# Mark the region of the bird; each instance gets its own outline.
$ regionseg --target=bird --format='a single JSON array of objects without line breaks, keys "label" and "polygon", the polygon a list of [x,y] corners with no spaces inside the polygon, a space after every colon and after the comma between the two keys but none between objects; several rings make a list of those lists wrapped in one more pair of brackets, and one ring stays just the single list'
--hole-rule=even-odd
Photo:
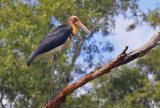
[{"label": "bird", "polygon": [[59,59],[59,55],[62,50],[66,48],[66,46],[70,44],[70,43],[73,39],[78,33],[78,27],[85,31],[87,34],[91,34],[91,33],[82,23],[77,16],[72,15],[69,19],[69,21],[70,25],[61,25],[54,29],[41,40],[35,49],[30,55],[28,58],[27,63],[28,68],[32,62],[32,61],[37,60],[44,57],[51,57],[53,58],[52,71],[51,69],[52,77],[52,94],[51,98],[54,98],[54,72],[55,58],[57,55],[57,69],[59,85],[59,94],[61,91],[61,85],[60,72]]}]

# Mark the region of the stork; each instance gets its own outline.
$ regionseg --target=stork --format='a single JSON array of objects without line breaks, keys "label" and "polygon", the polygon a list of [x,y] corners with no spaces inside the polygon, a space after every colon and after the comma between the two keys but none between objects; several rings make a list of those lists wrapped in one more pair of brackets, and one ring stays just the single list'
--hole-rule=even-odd
[{"label": "stork", "polygon": [[28,58],[27,62],[27,66],[29,67],[32,61],[43,57],[53,57],[53,61],[51,73],[52,73],[52,99],[54,96],[54,63],[56,55],[57,55],[57,69],[59,84],[59,92],[61,92],[61,83],[60,74],[59,59],[59,55],[62,49],[66,48],[66,47],[78,33],[78,29],[77,26],[81,28],[83,30],[89,34],[91,33],[81,22],[78,18],[77,16],[71,16],[69,19],[69,20],[71,27],[67,25],[61,25],[55,29],[50,33],[45,36],[39,43],[36,48],[30,55]]}]

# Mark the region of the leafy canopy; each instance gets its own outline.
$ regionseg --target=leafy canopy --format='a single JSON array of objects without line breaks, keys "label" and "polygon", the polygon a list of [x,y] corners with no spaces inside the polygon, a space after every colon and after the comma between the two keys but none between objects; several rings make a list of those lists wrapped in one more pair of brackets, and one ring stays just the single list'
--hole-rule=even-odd
[{"label": "leafy canopy", "polygon": [[[46,103],[49,99],[51,95],[51,75],[50,71],[52,62],[51,60],[47,58],[37,61],[33,62],[29,68],[26,66],[26,62],[27,58],[30,54],[35,48],[39,41],[48,33],[54,28],[62,24],[67,24],[68,18],[72,15],[78,16],[81,21],[91,30],[92,34],[88,35],[81,31],[75,39],[68,50],[64,50],[61,55],[60,60],[63,87],[65,87],[73,78],[71,71],[77,58],[81,53],[82,49],[87,56],[86,61],[91,62],[94,56],[94,54],[99,53],[101,49],[96,45],[88,42],[93,38],[93,34],[100,30],[101,30],[105,37],[109,33],[114,29],[115,23],[115,17],[121,14],[125,16],[125,17],[129,17],[126,11],[131,10],[131,16],[137,16],[138,8],[137,4],[138,0],[99,0],[101,1],[93,0],[29,0],[1,0],[0,3],[0,62],[0,86],[1,106],[5,108],[5,106],[2,100],[7,100],[9,104],[13,104],[16,108],[25,107],[31,107],[33,108],[40,107]],[[113,47],[107,47],[111,44],[103,44],[107,49]],[[57,84],[57,79],[55,81]]]}]

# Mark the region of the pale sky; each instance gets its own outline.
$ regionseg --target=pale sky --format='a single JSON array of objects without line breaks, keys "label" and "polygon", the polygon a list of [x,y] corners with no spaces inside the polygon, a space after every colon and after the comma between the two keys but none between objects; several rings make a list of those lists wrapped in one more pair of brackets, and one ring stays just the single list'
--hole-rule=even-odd
[{"label": "pale sky", "polygon": [[[116,18],[116,26],[113,34],[109,36],[105,37],[102,36],[101,32],[95,33],[94,36],[94,40],[95,38],[97,43],[102,41],[104,45],[108,41],[112,43],[114,47],[114,52],[113,50],[110,54],[109,52],[103,53],[103,62],[105,63],[109,62],[107,61],[116,57],[125,49],[126,45],[130,47],[129,48],[127,51],[128,52],[132,51],[137,48],[138,48],[147,42],[154,34],[158,30],[158,26],[155,30],[146,23],[143,24],[143,25],[136,27],[136,29],[129,31],[127,31],[127,27],[131,24],[132,24],[134,20],[132,19],[124,19],[122,15],[121,15]],[[148,10],[152,10],[156,8],[158,5],[158,1],[160,5],[160,1],[158,0],[140,0],[139,5],[140,3],[140,9],[141,9],[146,12],[148,12]],[[80,55],[76,62],[76,63],[80,65],[80,64],[84,66],[81,67],[85,67],[85,63],[83,59],[84,59],[84,55]],[[98,63],[99,63],[99,59],[97,55],[93,60],[95,64]],[[93,68],[88,70],[86,71],[89,72],[93,70]]]},{"label": "pale sky", "polygon": [[[103,43],[107,42],[108,41],[112,43],[114,47],[114,51],[110,53],[107,53],[109,52],[103,54],[104,56],[104,60],[107,60],[109,58],[114,58],[121,53],[124,49],[126,45],[129,46],[128,52],[129,51],[131,51],[139,47],[147,42],[154,34],[158,29],[158,26],[155,30],[146,23],[143,23],[143,25],[139,26],[136,27],[136,29],[129,31],[127,31],[127,27],[135,21],[132,19],[124,19],[122,15],[121,15],[116,18],[116,26],[113,34],[110,35],[104,38],[100,32],[95,34],[94,35],[94,39],[95,37],[96,41],[103,41]],[[148,10],[152,10],[156,8],[160,2],[159,0],[140,0],[139,5],[140,3],[140,9],[144,10],[142,11],[148,12]],[[79,57],[82,59],[83,59],[83,57]]]},{"label": "pale sky", "polygon": [[[112,43],[114,47],[114,51],[110,53],[109,52],[105,53],[103,53],[104,59],[103,57],[103,62],[107,63],[109,59],[112,59],[116,57],[125,49],[126,45],[129,46],[128,52],[133,50],[141,46],[147,42],[154,34],[158,29],[158,26],[155,30],[146,23],[143,23],[143,25],[139,26],[136,27],[136,29],[129,31],[127,31],[127,27],[135,21],[132,19],[124,19],[122,15],[121,15],[116,18],[116,26],[113,34],[109,35],[110,36],[104,37],[102,36],[101,32],[96,33],[94,34],[94,38],[96,41],[96,43],[101,42],[103,42],[104,45],[108,41]],[[148,12],[148,10],[152,10],[156,8],[160,2],[159,0],[140,0],[139,5],[140,5],[140,9],[146,12]],[[84,64],[84,62],[83,60],[85,55],[81,55],[77,60],[77,64]],[[93,60],[95,64],[99,62],[99,59],[97,55]]]},{"label": "pale sky", "polygon": [[[128,32],[126,29],[127,29],[128,25],[133,23],[133,20],[129,20],[125,19],[121,16],[118,16],[116,22],[115,34],[108,37],[107,38],[114,46],[114,51],[111,53],[106,55],[108,56],[115,57],[122,52],[126,45],[130,46],[129,47],[128,51],[131,51],[139,47],[147,42],[154,34],[158,29],[158,27],[155,29],[154,29],[147,24],[142,24],[144,25],[139,26],[134,30]],[[160,5],[160,1],[158,0],[140,0],[139,5],[140,3],[140,9],[141,9],[146,12],[149,10],[155,9],[158,5],[158,1]]]}]

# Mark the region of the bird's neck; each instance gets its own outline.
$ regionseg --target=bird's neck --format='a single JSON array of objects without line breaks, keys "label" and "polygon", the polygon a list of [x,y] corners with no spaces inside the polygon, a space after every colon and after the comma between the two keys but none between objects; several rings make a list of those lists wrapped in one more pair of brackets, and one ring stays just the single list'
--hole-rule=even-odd
[{"label": "bird's neck", "polygon": [[72,35],[75,36],[78,34],[78,28],[72,23],[70,23],[72,27],[73,31],[72,30]]}]

